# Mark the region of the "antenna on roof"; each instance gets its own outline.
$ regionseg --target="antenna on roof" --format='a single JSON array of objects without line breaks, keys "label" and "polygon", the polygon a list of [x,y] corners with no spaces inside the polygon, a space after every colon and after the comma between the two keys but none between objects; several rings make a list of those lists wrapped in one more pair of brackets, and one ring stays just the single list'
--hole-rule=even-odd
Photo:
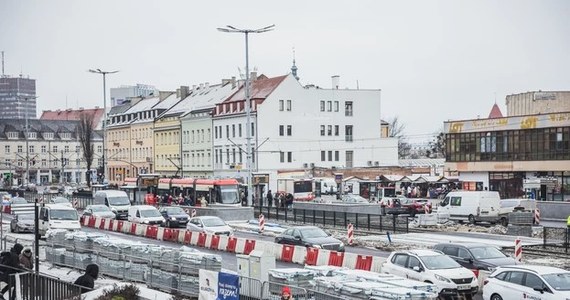
[{"label": "antenna on roof", "polygon": [[240,67],[239,66],[237,67],[240,78],[240,79],[244,80],[245,79],[245,75],[242,71]]},{"label": "antenna on roof", "polygon": [[1,51],[2,67],[2,77],[5,77],[4,66],[4,51]]},{"label": "antenna on roof", "polygon": [[496,91],[494,94],[494,103],[497,104],[496,95]]}]

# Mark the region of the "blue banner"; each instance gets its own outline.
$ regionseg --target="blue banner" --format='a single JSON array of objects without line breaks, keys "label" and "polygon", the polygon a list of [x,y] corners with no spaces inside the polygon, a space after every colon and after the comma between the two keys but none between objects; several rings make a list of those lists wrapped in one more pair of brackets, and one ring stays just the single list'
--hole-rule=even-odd
[{"label": "blue banner", "polygon": [[239,278],[237,275],[220,272],[218,275],[218,299],[225,300],[239,300]]}]

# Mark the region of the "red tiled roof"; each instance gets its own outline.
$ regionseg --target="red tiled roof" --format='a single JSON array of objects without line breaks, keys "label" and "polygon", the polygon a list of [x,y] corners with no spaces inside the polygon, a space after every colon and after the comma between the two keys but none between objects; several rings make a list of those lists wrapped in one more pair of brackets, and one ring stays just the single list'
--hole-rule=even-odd
[{"label": "red tiled roof", "polygon": [[61,110],[53,111],[49,110],[42,113],[40,119],[45,120],[76,120],[76,121],[80,120],[80,115],[84,113],[93,115],[94,123],[99,125],[104,115],[104,108],[95,108],[91,109],[70,110],[72,109],[65,110]]},{"label": "red tiled roof", "polygon": [[500,109],[496,103],[495,103],[492,108],[490,113],[488,117],[489,119],[498,118],[502,118],[503,116],[503,115]]},{"label": "red tiled roof", "polygon": [[[259,99],[263,100],[267,98],[279,85],[288,75],[283,75],[285,76],[281,76],[270,78],[259,78],[251,83],[251,99]],[[245,100],[245,85],[243,85],[237,92],[224,101],[225,102],[241,101]],[[263,102],[262,100],[257,103]]]}]

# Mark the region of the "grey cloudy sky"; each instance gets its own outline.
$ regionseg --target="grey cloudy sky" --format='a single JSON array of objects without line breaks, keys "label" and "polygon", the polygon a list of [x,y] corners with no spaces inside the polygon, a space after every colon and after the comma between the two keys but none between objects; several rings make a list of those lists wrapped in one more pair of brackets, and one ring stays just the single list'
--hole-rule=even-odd
[{"label": "grey cloudy sky", "polygon": [[568,90],[570,63],[570,1],[300,1],[181,1],[109,0],[88,1],[70,0],[0,0],[0,50],[6,51],[6,73],[14,75],[21,73],[37,79],[38,110],[65,108],[67,99],[68,107],[91,107],[102,104],[101,77],[86,72],[89,68],[116,69],[121,71],[108,79],[108,86],[142,83],[151,84],[165,90],[205,82],[213,83],[238,74],[238,67],[244,67],[244,36],[219,33],[216,28],[228,24],[254,28],[276,23],[275,31],[251,37],[250,44],[251,65],[270,77],[289,73],[294,46],[302,83],[330,87],[330,75],[341,75],[341,87],[355,88],[358,80],[360,88],[382,88],[382,118],[399,116],[406,125],[411,139],[420,141],[441,128],[444,120],[487,116],[496,97],[505,114],[504,95],[534,90]]}]

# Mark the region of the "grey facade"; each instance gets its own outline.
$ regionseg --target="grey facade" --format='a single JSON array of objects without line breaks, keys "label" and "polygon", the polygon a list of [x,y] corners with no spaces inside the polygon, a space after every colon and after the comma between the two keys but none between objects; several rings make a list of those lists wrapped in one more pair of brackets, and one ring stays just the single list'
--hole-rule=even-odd
[{"label": "grey facade", "polygon": [[35,97],[36,93],[36,84],[35,79],[32,79],[21,77],[0,77],[0,119],[25,119],[27,114],[28,119],[37,119],[36,106],[36,101]]}]

